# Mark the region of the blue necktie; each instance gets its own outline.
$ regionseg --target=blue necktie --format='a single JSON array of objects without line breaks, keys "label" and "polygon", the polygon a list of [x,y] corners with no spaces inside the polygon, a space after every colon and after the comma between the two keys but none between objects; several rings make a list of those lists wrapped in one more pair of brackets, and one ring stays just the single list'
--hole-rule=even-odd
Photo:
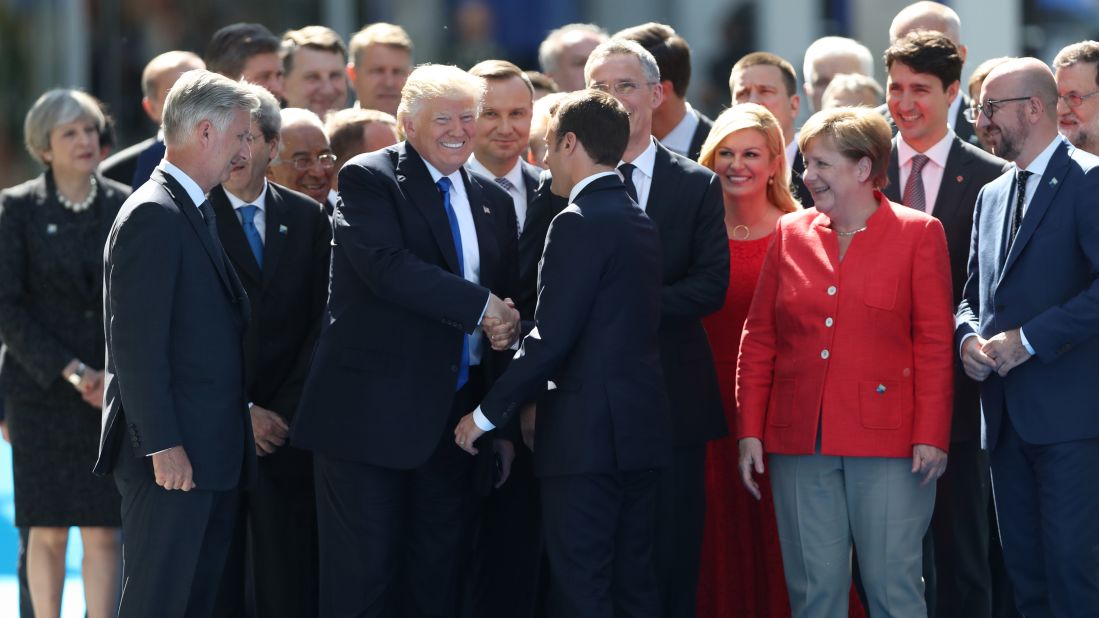
[{"label": "blue necktie", "polygon": [[249,204],[238,208],[241,218],[243,231],[256,261],[262,270],[263,262],[263,252],[264,248],[262,239],[254,223],[254,219],[259,209],[256,205]]},{"label": "blue necktie", "polygon": [[[464,277],[464,256],[460,229],[457,217],[450,200],[450,191],[452,184],[449,178],[443,176],[435,183],[442,194],[444,207],[446,212],[456,252],[460,274]],[[463,342],[457,382],[455,390],[459,390],[468,382],[470,355],[468,336],[463,333]]]}]

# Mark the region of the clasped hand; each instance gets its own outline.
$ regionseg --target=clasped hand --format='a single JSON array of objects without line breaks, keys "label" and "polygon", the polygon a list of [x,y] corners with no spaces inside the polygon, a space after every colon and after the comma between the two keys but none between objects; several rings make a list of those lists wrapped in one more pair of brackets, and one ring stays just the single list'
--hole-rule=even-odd
[{"label": "clasped hand", "polygon": [[519,331],[519,314],[515,307],[514,302],[509,298],[501,300],[494,294],[490,294],[489,302],[482,320],[481,326],[493,349],[497,351],[501,351],[509,349],[518,337]]},{"label": "clasped hand", "polygon": [[1023,345],[1019,329],[1014,329],[996,335],[986,341],[978,336],[969,337],[964,343],[961,355],[964,370],[969,377],[977,381],[983,381],[994,371],[1003,378],[1014,368],[1030,359],[1031,355]]}]

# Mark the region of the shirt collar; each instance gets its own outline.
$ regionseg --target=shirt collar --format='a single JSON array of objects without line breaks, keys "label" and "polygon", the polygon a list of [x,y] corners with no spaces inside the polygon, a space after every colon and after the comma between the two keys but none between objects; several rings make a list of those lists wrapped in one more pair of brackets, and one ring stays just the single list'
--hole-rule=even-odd
[{"label": "shirt collar", "polygon": [[268,184],[265,178],[263,187],[258,197],[253,202],[246,202],[232,193],[226,188],[225,193],[234,211],[246,205],[254,205],[261,211],[265,211],[265,201],[268,188]]},{"label": "shirt collar", "polygon": [[948,128],[947,132],[941,140],[922,153],[918,152],[910,145],[905,140],[902,135],[898,133],[898,167],[903,168],[916,154],[923,154],[931,161],[941,168],[945,168],[946,161],[955,136],[954,132]]},{"label": "shirt collar", "polygon": [[[628,162],[634,165],[636,169],[644,173],[648,178],[652,178],[655,164],[656,150],[656,140],[650,137],[650,144],[641,154],[632,161]],[[620,166],[627,161],[620,161]]]},{"label": "shirt collar", "polygon": [[795,132],[794,137],[785,148],[785,153],[788,168],[792,168],[795,157],[798,151],[798,132]]},{"label": "shirt collar", "polygon": [[948,125],[952,130],[955,129],[955,123],[958,116],[959,109],[963,101],[963,95],[960,91],[948,108],[947,121]]},{"label": "shirt collar", "polygon": [[182,170],[170,162],[166,159],[162,159],[158,166],[163,172],[168,174],[181,184],[185,191],[196,207],[200,207],[202,203],[206,201],[206,195],[195,181]]},{"label": "shirt collar", "polygon": [[660,141],[667,147],[682,153],[688,151],[695,131],[701,122],[689,102],[684,101],[685,109],[685,114],[679,123]]},{"label": "shirt collar", "polygon": [[[452,190],[457,190],[464,194],[464,184],[459,169],[446,177],[451,180]],[[444,175],[424,158],[422,160],[430,174],[433,182],[437,184],[438,182]]]},{"label": "shirt collar", "polygon": [[573,203],[583,189],[596,180],[602,177],[612,175],[617,175],[616,172],[608,171],[606,172],[600,172],[589,176],[576,183],[569,195],[569,204]]},{"label": "shirt collar", "polygon": [[[522,172],[521,160],[517,156],[514,166],[502,177],[507,179],[519,191],[525,191],[525,184]],[[467,163],[473,171],[492,179],[498,178],[489,170],[477,159],[472,153]]]},{"label": "shirt collar", "polygon": [[1039,177],[1043,175],[1056,149],[1064,141],[1062,136],[1058,134],[1051,142],[1024,170],[1030,172]]}]

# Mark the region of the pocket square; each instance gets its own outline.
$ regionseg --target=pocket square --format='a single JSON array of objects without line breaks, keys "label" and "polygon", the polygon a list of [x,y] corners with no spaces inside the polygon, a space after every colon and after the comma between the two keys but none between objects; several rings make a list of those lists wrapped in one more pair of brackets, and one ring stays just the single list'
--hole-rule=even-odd
[{"label": "pocket square", "polygon": [[483,206],[483,210],[486,215],[492,215],[492,212],[490,208],[486,206]]},{"label": "pocket square", "polygon": [[281,225],[280,223],[278,230],[279,234],[285,235],[287,233],[288,229],[286,225]]}]

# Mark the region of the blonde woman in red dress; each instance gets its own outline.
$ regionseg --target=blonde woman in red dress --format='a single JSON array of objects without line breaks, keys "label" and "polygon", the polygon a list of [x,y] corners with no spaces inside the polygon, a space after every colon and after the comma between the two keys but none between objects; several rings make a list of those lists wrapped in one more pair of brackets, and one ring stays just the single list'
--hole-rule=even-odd
[{"label": "blonde woman in red dress", "polygon": [[[701,150],[699,162],[714,171],[721,181],[730,254],[730,281],[723,309],[704,319],[715,362],[729,427],[735,426],[735,371],[741,334],[766,251],[780,216],[801,209],[789,189],[784,137],[776,118],[765,108],[752,102],[733,106],[718,117]],[[790,614],[772,501],[768,484],[763,481],[762,499],[757,501],[741,488],[737,471],[738,447],[734,436],[709,442],[706,469],[707,506],[698,593],[698,617],[721,618],[757,616],[782,617]]]}]

